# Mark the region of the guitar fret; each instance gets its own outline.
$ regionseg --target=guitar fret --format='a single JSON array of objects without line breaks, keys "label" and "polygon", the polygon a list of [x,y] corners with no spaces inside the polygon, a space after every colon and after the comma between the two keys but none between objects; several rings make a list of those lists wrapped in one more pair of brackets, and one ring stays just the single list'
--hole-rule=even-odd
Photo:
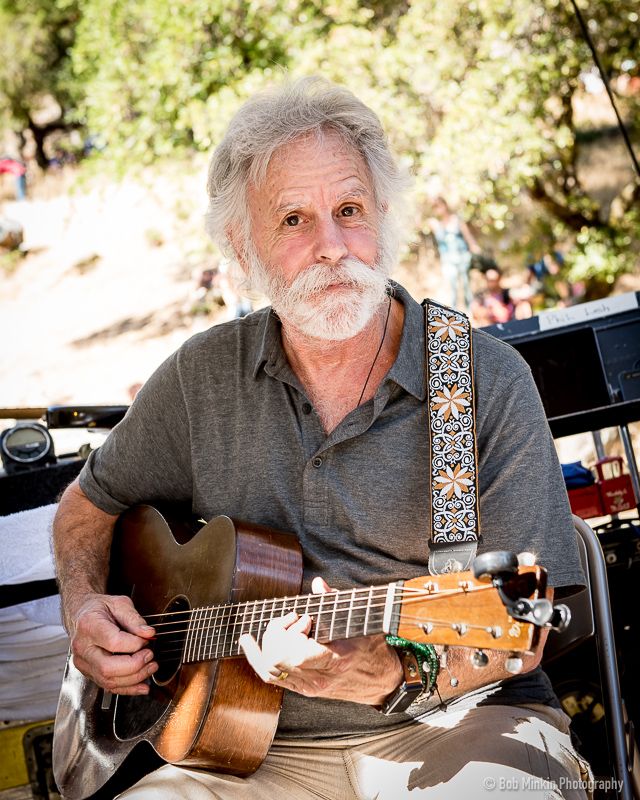
[{"label": "guitar fret", "polygon": [[[240,626],[240,636],[241,636],[245,633],[250,633],[246,630],[247,620],[247,613],[249,610],[249,602],[245,601],[244,605],[244,609],[242,613],[242,622]],[[240,648],[240,638],[238,636],[238,641],[235,643],[234,654],[239,656],[242,651]]]},{"label": "guitar fret", "polygon": [[333,609],[331,614],[331,618],[329,632],[329,641],[333,640],[334,636],[334,627],[336,619],[337,604],[338,604],[341,592],[337,592],[332,599],[333,601]]},{"label": "guitar fret", "polygon": [[315,636],[316,640],[320,641],[321,633],[320,626],[321,628],[321,621],[322,607],[325,595],[321,594],[319,598],[319,605],[316,620],[316,625]]},{"label": "guitar fret", "polygon": [[229,656],[233,654],[233,650],[235,645],[237,641],[236,636],[236,627],[238,623],[239,615],[239,605],[234,605],[230,606],[231,612],[229,613],[233,613],[233,626],[230,639],[226,641],[227,652],[224,654]]},{"label": "guitar fret", "polygon": [[195,608],[191,614],[191,620],[189,624],[189,630],[185,661],[193,661],[193,656],[196,644],[196,637],[198,634],[198,613],[199,609]]},{"label": "guitar fret", "polygon": [[233,629],[232,625],[235,626],[234,606],[231,604],[226,605],[226,614],[227,618],[225,623],[223,626],[221,653],[221,657],[224,658],[229,655],[229,638],[233,639]]},{"label": "guitar fret", "polygon": [[253,629],[254,622],[257,603],[255,600],[251,604],[252,611],[251,612],[251,616],[249,624],[249,632],[257,641],[257,632],[255,635]]},{"label": "guitar fret", "polygon": [[356,592],[357,598],[352,616],[351,628],[355,631],[352,635],[359,636],[364,635],[365,628],[367,620],[368,600],[368,589],[361,589]]},{"label": "guitar fret", "polygon": [[187,654],[189,649],[191,637],[192,628],[193,610],[190,609],[187,621],[187,627],[183,644],[183,661],[187,661]]},{"label": "guitar fret", "polygon": [[338,593],[337,600],[338,606],[336,623],[331,634],[331,638],[344,639],[359,635],[361,635],[358,625],[358,613],[360,609],[358,606],[358,591],[355,587],[352,589],[343,591]]},{"label": "guitar fret", "polygon": [[207,615],[208,609],[203,607],[200,611],[198,623],[198,629],[197,646],[195,656],[196,660],[202,660],[204,657],[204,649],[206,641],[207,626],[206,625]]},{"label": "guitar fret", "polygon": [[224,657],[232,656],[234,645],[236,641],[236,628],[239,622],[240,608],[239,604],[232,604],[229,606],[230,610],[230,618],[229,623],[231,626],[231,619],[233,619],[233,624],[231,628],[227,627],[227,631],[225,635],[225,645],[223,658]]},{"label": "guitar fret", "polygon": [[191,634],[188,652],[187,653],[188,660],[191,661],[193,660],[196,647],[196,643],[198,627],[199,615],[199,609],[195,608],[193,613],[191,623]]},{"label": "guitar fret", "polygon": [[210,638],[212,633],[212,629],[211,625],[214,608],[212,607],[206,609],[205,618],[205,630],[202,656],[205,660],[209,658],[210,646]]},{"label": "guitar fret", "polygon": [[348,608],[348,613],[346,625],[345,638],[349,638],[350,627],[352,615],[353,607],[355,603],[356,589],[354,588],[351,592],[351,601]]},{"label": "guitar fret", "polygon": [[224,657],[224,635],[227,629],[229,620],[229,605],[225,605],[221,608],[216,647],[216,658]]},{"label": "guitar fret", "polygon": [[[221,606],[216,606],[215,611],[215,617],[210,639],[210,652],[209,654],[211,658],[218,658],[219,636],[219,622],[221,611]],[[214,652],[214,637],[215,639],[215,655]]]},{"label": "guitar fret", "polygon": [[379,633],[384,632],[383,619],[384,618],[385,604],[382,600],[386,600],[388,587],[374,587],[373,596],[374,602],[370,612],[368,630],[374,633]]},{"label": "guitar fret", "polygon": [[265,599],[261,604],[260,616],[258,626],[258,633],[256,637],[259,645],[261,645],[264,631],[264,627],[266,627],[266,623],[264,623],[264,616],[266,612],[266,606],[267,602]]},{"label": "guitar fret", "polygon": [[276,617],[276,606],[278,601],[277,598],[273,600],[269,618],[267,621],[267,624],[273,619]]},{"label": "guitar fret", "polygon": [[372,595],[374,588],[372,585],[369,589],[369,592],[367,601],[363,631],[363,635],[366,636],[368,633],[368,624],[371,606]]},{"label": "guitar fret", "polygon": [[209,607],[202,607],[200,615],[198,638],[198,646],[196,654],[196,660],[204,660],[206,652],[206,643],[208,632],[208,623],[207,625],[209,611]]}]

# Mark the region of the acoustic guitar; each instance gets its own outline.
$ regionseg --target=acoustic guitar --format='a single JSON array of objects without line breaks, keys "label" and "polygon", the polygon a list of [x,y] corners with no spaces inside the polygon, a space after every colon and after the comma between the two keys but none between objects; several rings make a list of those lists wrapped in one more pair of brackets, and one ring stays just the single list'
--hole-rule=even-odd
[{"label": "acoustic guitar", "polygon": [[149,681],[150,693],[142,696],[112,695],[82,675],[68,656],[54,729],[53,758],[54,776],[62,796],[74,800],[88,797],[102,787],[138,743],[146,740],[166,762],[239,775],[252,774],[264,760],[276,732],[283,688],[260,681],[240,651],[237,639],[250,632],[259,642],[269,621],[291,611],[310,614],[314,622],[310,635],[321,642],[387,633],[422,642],[505,650],[510,657],[530,652],[538,642],[539,624],[548,624],[551,606],[546,598],[546,573],[540,566],[518,567],[515,560],[504,575],[484,574],[479,579],[470,572],[424,577],[321,595],[299,595],[302,577],[302,557],[296,536],[264,527],[234,521],[224,515],[197,525],[170,519],[151,506],[136,506],[119,517],[112,544],[108,592],[129,595],[138,610],[157,631],[152,645],[159,668]]}]

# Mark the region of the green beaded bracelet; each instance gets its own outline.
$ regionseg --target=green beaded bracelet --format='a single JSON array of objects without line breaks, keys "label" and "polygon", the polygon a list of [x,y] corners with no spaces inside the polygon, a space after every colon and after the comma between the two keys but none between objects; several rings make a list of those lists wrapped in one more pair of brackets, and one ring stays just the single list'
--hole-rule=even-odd
[{"label": "green beaded bracelet", "polygon": [[[434,646],[429,644],[415,642],[399,637],[391,635],[386,635],[386,642],[391,646],[397,648],[408,649],[414,653],[417,661],[421,679],[425,691],[430,692],[434,689],[439,671],[440,667],[440,661]],[[428,666],[425,671],[425,664]],[[428,676],[424,674],[428,671]]]}]

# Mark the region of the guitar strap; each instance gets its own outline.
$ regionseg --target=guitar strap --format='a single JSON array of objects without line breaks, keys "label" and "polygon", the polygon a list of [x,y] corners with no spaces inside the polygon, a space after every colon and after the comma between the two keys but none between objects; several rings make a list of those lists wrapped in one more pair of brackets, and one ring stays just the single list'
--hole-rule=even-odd
[{"label": "guitar strap", "polygon": [[479,534],[478,482],[475,414],[475,395],[471,327],[468,317],[462,313],[426,299],[423,303],[425,311],[427,398],[429,426],[431,524],[428,567],[431,575],[469,569],[481,538]]}]

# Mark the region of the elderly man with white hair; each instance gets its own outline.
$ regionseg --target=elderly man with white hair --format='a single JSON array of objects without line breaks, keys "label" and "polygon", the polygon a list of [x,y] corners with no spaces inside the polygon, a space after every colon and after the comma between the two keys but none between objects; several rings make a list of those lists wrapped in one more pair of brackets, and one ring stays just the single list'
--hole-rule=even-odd
[{"label": "elderly man with white hair", "polygon": [[[424,308],[389,277],[407,221],[402,202],[406,181],[391,154],[377,116],[349,91],[320,79],[304,79],[253,98],[239,110],[213,156],[209,173],[209,231],[254,287],[270,298],[270,307],[194,336],[162,365],[139,392],[129,412],[63,496],[54,529],[56,560],[75,665],[98,685],[120,695],[146,695],[157,665],[149,641],[155,635],[127,597],[105,595],[108,554],[116,516],[135,504],[159,500],[186,502],[205,520],[219,514],[296,533],[303,551],[304,589],[318,593],[387,583],[427,574],[431,514],[429,428],[427,405]],[[484,669],[470,663],[468,648],[437,648],[431,671],[438,678],[427,702],[402,702],[406,651],[380,634],[321,644],[310,635],[313,614],[291,612],[270,622],[261,641],[246,633],[239,643],[259,678],[286,689],[276,737],[262,765],[249,777],[165,765],[123,794],[124,798],[383,799],[482,797],[495,786],[505,796],[582,798],[586,766],[574,752],[563,713],[539,664],[542,647],[523,658],[521,673],[514,677],[505,667],[504,654],[491,654]],[[566,496],[543,410],[526,364],[505,344],[477,331],[473,339],[480,511],[482,519],[481,550],[535,551],[559,597],[583,584]],[[454,395],[445,401],[454,417],[460,410]],[[460,488],[452,476],[450,494]]]}]

